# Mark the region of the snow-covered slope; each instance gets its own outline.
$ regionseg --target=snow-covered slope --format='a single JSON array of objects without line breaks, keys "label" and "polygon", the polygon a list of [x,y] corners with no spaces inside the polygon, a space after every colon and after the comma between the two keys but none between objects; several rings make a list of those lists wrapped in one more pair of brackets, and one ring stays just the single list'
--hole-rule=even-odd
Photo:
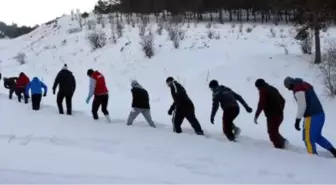
[{"label": "snow-covered slope", "polygon": [[[10,41],[0,41],[0,58],[3,62],[1,68],[4,76],[16,75],[23,70],[31,77],[36,76],[40,77],[51,87],[55,76],[65,62],[77,77],[78,86],[74,98],[74,109],[79,112],[72,118],[61,117],[57,114],[55,98],[49,90],[48,97],[43,99],[44,108],[39,112],[31,112],[27,106],[1,98],[0,117],[4,117],[0,127],[0,131],[4,138],[1,144],[9,158],[1,159],[3,172],[11,183],[15,180],[21,182],[86,182],[201,183],[257,183],[261,182],[276,183],[328,183],[335,182],[332,173],[335,169],[335,160],[306,155],[301,133],[294,130],[296,107],[292,94],[283,88],[283,79],[287,76],[302,77],[314,85],[326,109],[327,119],[323,133],[336,144],[335,125],[335,101],[326,98],[322,86],[320,73],[316,67],[310,64],[309,58],[301,55],[299,47],[293,39],[295,31],[291,26],[250,25],[234,26],[229,24],[217,25],[212,29],[220,34],[222,38],[211,40],[207,38],[208,29],[203,24],[193,25],[188,29],[184,27],[186,36],[179,49],[174,49],[165,32],[162,36],[155,34],[155,56],[151,59],[146,59],[139,45],[138,27],[125,26],[124,35],[115,45],[110,41],[104,48],[93,52],[86,37],[90,32],[86,29],[77,33],[68,34],[68,30],[76,28],[78,24],[66,16],[59,19],[55,24],[43,25],[29,34]],[[242,128],[242,135],[239,143],[228,143],[221,131],[221,112],[217,113],[215,125],[210,124],[211,93],[207,83],[214,78],[241,94],[252,107],[256,108],[258,97],[254,84],[255,79],[262,77],[279,89],[287,101],[284,121],[280,131],[293,145],[291,151],[281,151],[274,149],[268,139],[264,118],[260,117],[258,126],[253,123],[253,114],[247,114],[243,109],[235,123]],[[185,86],[196,107],[197,116],[209,138],[194,136],[187,121],[183,126],[189,134],[179,135],[171,133],[171,118],[166,114],[172,100],[164,79],[169,76],[174,76]],[[88,89],[88,80],[86,74],[88,68],[97,69],[105,74],[110,92],[109,110],[114,121],[112,125],[96,124],[91,121],[90,106],[85,103]],[[150,92],[153,118],[161,126],[157,129],[149,129],[145,123],[136,123],[135,129],[124,126],[129,112],[131,99],[130,86],[130,79],[136,79]],[[12,58],[19,52],[24,52],[27,56],[27,65],[20,65]],[[323,42],[327,41],[335,30],[331,29],[323,35]],[[111,32],[108,24],[104,30],[109,36]],[[155,32],[156,24],[148,26]],[[289,49],[286,55],[281,45]],[[25,120],[15,119],[18,114]],[[322,151],[321,156],[331,156]],[[0,87],[1,94],[7,91]],[[247,32],[247,28],[251,28],[253,32]],[[19,143],[26,143],[30,141],[23,147]],[[275,32],[275,36],[271,34],[271,29]],[[9,160],[17,155],[16,160]],[[145,120],[139,116],[138,121]],[[55,168],[49,167],[56,164]]]},{"label": "snow-covered slope", "polygon": [[8,100],[5,96],[0,96],[1,110],[14,110],[1,113],[0,146],[2,150],[0,160],[0,175],[1,183],[162,183],[166,184],[171,183],[268,183],[272,182],[281,183],[335,183],[333,173],[336,164],[329,159],[319,158],[297,153],[276,150],[267,146],[245,142],[239,143],[229,143],[219,135],[209,139],[190,134],[178,135],[171,133],[167,126],[159,124],[157,129],[149,128],[145,123],[137,122],[131,128],[124,125],[122,120],[115,119],[112,124],[106,124],[102,121],[97,123],[85,115],[78,113],[73,117],[60,116],[55,113],[56,109],[45,105],[41,112],[31,112],[30,107]]}]

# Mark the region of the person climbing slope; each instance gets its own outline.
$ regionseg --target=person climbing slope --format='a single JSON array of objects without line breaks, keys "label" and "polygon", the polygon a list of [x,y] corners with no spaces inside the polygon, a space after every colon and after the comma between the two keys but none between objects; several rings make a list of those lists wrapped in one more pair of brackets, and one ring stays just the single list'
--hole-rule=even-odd
[{"label": "person climbing slope", "polygon": [[168,112],[169,115],[172,115],[174,111],[173,120],[173,131],[177,133],[182,133],[181,125],[182,125],[184,118],[186,118],[189,122],[197,135],[204,135],[203,131],[199,122],[195,114],[195,109],[194,105],[192,101],[189,97],[184,87],[179,83],[172,77],[168,77],[166,80],[166,84],[170,87],[172,97],[174,102],[173,103],[170,108]]},{"label": "person climbing slope", "polygon": [[56,88],[59,87],[57,95],[57,103],[58,109],[60,114],[64,114],[64,110],[62,104],[64,99],[65,99],[67,111],[67,115],[72,115],[72,98],[76,88],[76,81],[74,76],[70,70],[68,70],[68,68],[66,64],[65,64],[61,70],[57,75],[54,81],[53,89],[53,93],[55,96],[56,92]]},{"label": "person climbing slope", "polygon": [[286,77],[284,80],[284,86],[289,90],[293,92],[298,107],[297,112],[295,123],[295,128],[297,131],[301,131],[300,124],[302,117],[304,117],[304,125],[302,133],[303,135],[303,139],[305,143],[308,153],[318,155],[316,147],[316,144],[318,144],[322,147],[330,152],[336,159],[336,150],[332,144],[322,135],[322,130],[324,125],[325,119],[325,114],[322,105],[317,96],[312,85],[304,81],[303,79],[299,78]]},{"label": "person climbing slope", "polygon": [[255,85],[259,92],[259,101],[257,111],[256,109],[254,120],[255,124],[258,124],[257,120],[261,112],[264,111],[264,113],[267,119],[267,128],[269,137],[275,148],[282,149],[284,149],[286,144],[289,142],[279,133],[279,129],[281,124],[283,120],[283,113],[285,105],[285,100],[280,93],[276,88],[266,83],[264,79],[258,79],[255,81]]},{"label": "person climbing slope", "polygon": [[44,90],[43,95],[44,97],[47,96],[47,86],[41,81],[36,77],[34,77],[30,83],[26,86],[25,93],[27,97],[29,94],[30,89],[31,91],[31,97],[32,105],[32,109],[36,111],[39,110],[40,110],[40,105],[42,98],[42,89]]},{"label": "person climbing slope", "polygon": [[4,87],[7,89],[9,89],[9,99],[12,99],[12,96],[15,91],[16,83],[16,82],[18,78],[16,77],[9,77],[11,78],[4,77],[3,79],[4,83]]},{"label": "person climbing slope", "polygon": [[239,114],[240,110],[239,106],[237,102],[238,101],[243,105],[248,113],[252,113],[252,110],[241,96],[229,88],[223,85],[219,85],[218,81],[216,80],[211,80],[209,84],[209,87],[213,93],[212,96],[212,107],[210,120],[212,124],[214,124],[214,120],[217,110],[218,112],[219,105],[222,107],[223,111],[223,132],[226,136],[229,141],[236,141],[236,137],[240,134],[240,128],[236,126],[233,122],[235,119]]},{"label": "person climbing slope", "polygon": [[154,127],[156,127],[152,119],[150,109],[149,95],[146,89],[145,89],[135,80],[134,79],[131,83],[132,89],[131,89],[133,101],[132,99],[132,109],[130,113],[128,118],[127,125],[132,125],[137,116],[141,113],[144,117],[148,123],[150,127],[156,128]]},{"label": "person climbing slope", "polygon": [[107,111],[109,96],[108,91],[105,80],[104,76],[98,71],[94,71],[93,69],[89,69],[87,72],[88,77],[90,78],[89,87],[89,93],[86,102],[88,104],[93,95],[94,99],[92,103],[92,113],[94,120],[99,120],[98,113],[99,108],[101,105],[101,109],[106,118],[108,122],[112,122],[111,121],[108,110]]},{"label": "person climbing slope", "polygon": [[16,82],[16,87],[15,92],[18,97],[18,100],[20,103],[23,95],[24,101],[27,104],[28,103],[29,95],[25,93],[25,90],[27,86],[30,82],[30,81],[29,77],[24,73],[22,71],[19,75],[19,76]]}]

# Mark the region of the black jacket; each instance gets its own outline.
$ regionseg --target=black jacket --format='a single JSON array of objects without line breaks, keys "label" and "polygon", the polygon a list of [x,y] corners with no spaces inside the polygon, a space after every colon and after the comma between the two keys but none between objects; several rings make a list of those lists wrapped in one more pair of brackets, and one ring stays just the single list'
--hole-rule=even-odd
[{"label": "black jacket", "polygon": [[148,93],[144,88],[140,87],[133,87],[131,90],[133,98],[132,102],[132,106],[133,108],[150,109],[149,97]]},{"label": "black jacket", "polygon": [[211,113],[211,117],[214,117],[219,107],[220,104],[222,108],[225,112],[225,109],[232,107],[239,107],[237,100],[246,108],[244,109],[248,109],[249,107],[243,98],[238,94],[229,88],[225,86],[221,85],[222,86],[219,86],[213,90],[213,96],[212,100],[213,100]]},{"label": "black jacket", "polygon": [[170,110],[173,110],[177,108],[185,109],[187,107],[193,106],[193,104],[187,93],[185,89],[181,84],[174,80],[171,85],[170,88],[172,97],[174,101],[170,108]]},{"label": "black jacket", "polygon": [[18,78],[16,77],[13,77],[9,78],[5,78],[4,81],[4,87],[7,89],[14,89],[16,85],[16,82]]},{"label": "black jacket", "polygon": [[57,75],[55,79],[53,87],[53,90],[54,92],[59,84],[59,92],[62,93],[74,93],[74,92],[76,88],[76,81],[74,76],[71,71],[70,71],[66,69],[62,69]]}]

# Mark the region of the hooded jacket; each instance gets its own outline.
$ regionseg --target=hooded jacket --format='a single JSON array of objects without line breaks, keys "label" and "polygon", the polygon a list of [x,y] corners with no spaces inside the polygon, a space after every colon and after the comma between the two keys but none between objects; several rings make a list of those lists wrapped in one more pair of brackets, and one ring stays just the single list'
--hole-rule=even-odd
[{"label": "hooded jacket", "polygon": [[257,88],[259,89],[259,101],[257,110],[254,117],[258,118],[261,112],[264,111],[266,117],[279,116],[283,116],[283,113],[285,104],[285,100],[280,93],[276,88],[266,83],[264,83],[261,87]]},{"label": "hooded jacket", "polygon": [[5,78],[3,79],[4,83],[4,87],[7,89],[15,89],[17,79],[19,78],[16,77],[12,77],[8,78]]},{"label": "hooded jacket", "polygon": [[74,93],[74,92],[76,88],[76,81],[74,76],[71,71],[70,72],[67,68],[63,68],[57,75],[54,82],[53,87],[53,91],[56,91],[57,86],[59,86],[59,92],[62,93],[67,94],[71,93],[70,94]]},{"label": "hooded jacket", "polygon": [[239,107],[237,100],[245,107],[245,109],[249,108],[249,107],[243,98],[238,94],[234,92],[234,91],[227,87],[222,85],[220,85],[213,90],[213,100],[211,113],[211,117],[215,117],[217,110],[218,112],[219,104],[225,112],[225,109],[232,107]]},{"label": "hooded jacket", "polygon": [[30,83],[30,79],[28,78],[26,74],[22,73],[21,72],[16,82],[16,88],[24,88]]},{"label": "hooded jacket", "polygon": [[31,90],[31,94],[33,95],[38,94],[42,94],[42,88],[44,91],[44,95],[48,94],[47,93],[47,86],[41,81],[36,77],[34,77],[31,82],[27,85],[26,90],[25,90],[27,95],[29,95],[29,90]]},{"label": "hooded jacket", "polygon": [[286,87],[290,87],[291,85],[294,96],[295,100],[296,99],[298,107],[297,114],[297,118],[300,119],[303,117],[308,117],[320,114],[324,114],[324,111],[322,105],[317,96],[312,85],[311,85],[300,78],[292,78],[288,77],[285,81],[285,85]]},{"label": "hooded jacket", "polygon": [[146,109],[150,109],[149,95],[147,91],[147,90],[144,89],[138,82],[134,80],[131,84],[132,88],[131,90],[133,99],[132,102],[132,107],[135,108]]}]

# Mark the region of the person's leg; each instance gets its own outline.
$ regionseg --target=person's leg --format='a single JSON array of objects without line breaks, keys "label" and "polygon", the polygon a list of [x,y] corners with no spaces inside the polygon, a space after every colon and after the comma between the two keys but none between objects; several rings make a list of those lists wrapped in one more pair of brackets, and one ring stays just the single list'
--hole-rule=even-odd
[{"label": "person's leg", "polygon": [[106,95],[102,95],[101,97],[101,101],[102,111],[105,116],[108,115],[109,115],[109,113],[107,109],[109,97],[108,94]]},{"label": "person's leg", "polygon": [[283,119],[282,116],[272,116],[267,118],[267,127],[270,140],[273,144],[275,148],[283,149],[284,147],[285,140],[281,135],[279,132],[279,128]]},{"label": "person's leg", "polygon": [[127,125],[129,125],[129,126],[133,124],[133,122],[139,114],[140,113],[140,109],[136,108],[133,108],[130,113],[127,120]]},{"label": "person's leg", "polygon": [[24,99],[24,103],[27,104],[28,104],[29,97],[28,94],[25,93],[25,88],[23,88],[22,91]]},{"label": "person's leg", "polygon": [[204,135],[202,128],[197,118],[196,117],[194,109],[190,109],[192,110],[186,110],[189,112],[186,112],[186,118],[189,122],[194,130],[196,134],[200,135]]},{"label": "person's leg", "polygon": [[10,87],[9,92],[9,99],[12,99],[13,94],[15,90],[15,88]]},{"label": "person's leg", "polygon": [[98,120],[99,116],[98,118],[98,111],[101,104],[101,100],[99,96],[94,96],[94,99],[92,103],[92,113],[94,120]]},{"label": "person's leg", "polygon": [[[22,96],[22,88],[17,88],[16,87],[15,92],[18,98],[18,101],[21,102]],[[23,91],[23,93],[24,93],[24,92]]]},{"label": "person's leg", "polygon": [[73,93],[69,93],[68,95],[67,93],[65,97],[66,101],[67,115],[72,115],[72,101]]},{"label": "person's leg", "polygon": [[316,143],[333,154],[336,158],[336,150],[329,140],[325,138],[322,134],[322,132],[325,120],[325,115],[323,114],[319,114],[321,115],[316,115],[312,117],[311,130],[311,132],[315,135],[316,141]]},{"label": "person's leg", "polygon": [[306,117],[304,121],[303,138],[304,141],[307,149],[307,152],[310,154],[317,154],[316,147],[316,137],[315,133],[312,132],[313,129],[311,128],[312,124],[312,117]]},{"label": "person's leg", "polygon": [[175,111],[174,112],[172,120],[173,122],[173,131],[177,133],[182,133],[182,129],[181,126],[185,117],[183,109],[177,107]]},{"label": "person's leg", "polygon": [[141,112],[144,117],[150,126],[154,128],[156,127],[153,121],[151,116],[150,109],[143,109]]},{"label": "person's leg", "polygon": [[58,92],[57,97],[57,101],[56,99],[58,108],[59,111],[59,114],[64,114],[63,104],[62,106],[62,104],[65,96],[64,93],[60,92]]},{"label": "person's leg", "polygon": [[31,99],[32,107],[33,110],[37,110],[37,105],[36,107],[37,102],[36,95],[31,95]]},{"label": "person's leg", "polygon": [[234,135],[233,131],[235,128],[236,127],[233,122],[235,118],[236,118],[239,113],[239,108],[235,107],[231,107],[226,109],[225,108],[223,115],[223,132],[226,136],[228,140],[233,141],[235,140],[235,133]]},{"label": "person's leg", "polygon": [[40,110],[40,107],[42,98],[42,94],[39,94],[36,96],[37,100],[36,106],[37,110]]}]

